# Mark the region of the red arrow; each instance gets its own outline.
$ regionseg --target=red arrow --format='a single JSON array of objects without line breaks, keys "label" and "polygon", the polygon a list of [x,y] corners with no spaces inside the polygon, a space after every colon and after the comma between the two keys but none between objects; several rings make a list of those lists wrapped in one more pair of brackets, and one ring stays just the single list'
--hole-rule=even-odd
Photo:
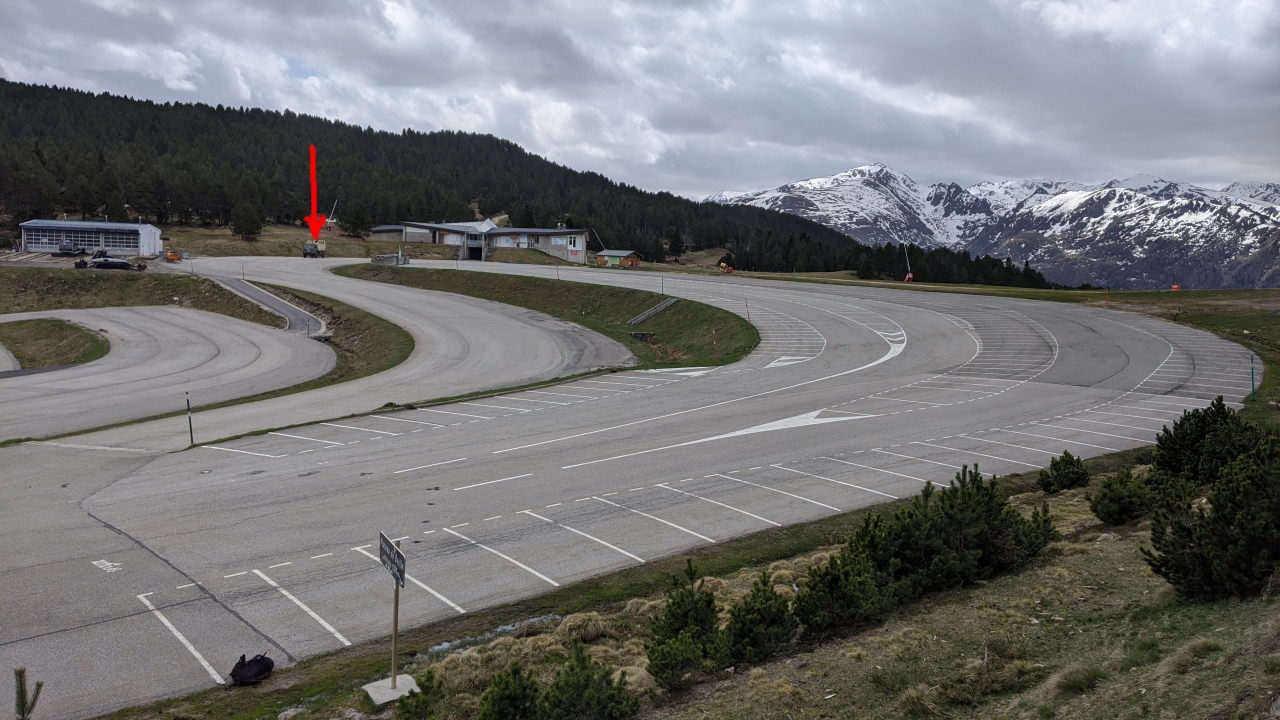
[{"label": "red arrow", "polygon": [[304,218],[310,228],[310,232],[313,239],[318,239],[321,231],[327,218],[325,215],[317,213],[317,191],[316,168],[316,154],[314,145],[310,145],[310,177],[311,199],[311,214]]}]

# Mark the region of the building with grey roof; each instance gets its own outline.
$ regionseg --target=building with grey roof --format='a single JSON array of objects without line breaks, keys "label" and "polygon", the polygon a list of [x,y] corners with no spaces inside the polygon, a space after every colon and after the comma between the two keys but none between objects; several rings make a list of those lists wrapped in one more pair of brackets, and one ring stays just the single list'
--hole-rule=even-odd
[{"label": "building with grey roof", "polygon": [[66,243],[77,249],[91,252],[102,249],[117,257],[156,257],[161,251],[160,229],[149,224],[37,219],[20,223],[21,235],[21,249],[30,252],[55,252]]}]

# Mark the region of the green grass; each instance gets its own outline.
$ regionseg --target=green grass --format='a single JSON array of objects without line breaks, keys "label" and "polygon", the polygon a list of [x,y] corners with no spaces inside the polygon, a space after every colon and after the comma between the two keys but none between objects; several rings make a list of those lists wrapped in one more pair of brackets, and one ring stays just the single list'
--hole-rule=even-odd
[{"label": "green grass", "polygon": [[[644,367],[706,366],[731,363],[747,355],[759,342],[759,334],[746,320],[726,311],[696,302],[681,300],[664,312],[636,326],[627,326],[626,322],[664,300],[664,296],[647,291],[539,278],[485,273],[367,265],[351,265],[335,269],[336,273],[348,277],[403,285],[417,288],[455,293],[523,307],[573,322],[600,333],[623,344],[637,356]],[[653,341],[644,342],[631,336],[632,332],[653,333]]]},{"label": "green grass", "polygon": [[72,309],[144,306],[177,306],[209,311],[277,328],[284,327],[284,319],[233,293],[211,280],[186,274],[5,267],[0,269],[0,296],[4,297],[4,312],[15,312],[52,309]]},{"label": "green grass", "polygon": [[3,322],[0,315],[0,343],[7,347],[19,362],[22,369],[31,369],[62,366],[87,363],[105,356],[110,348],[109,342],[98,333],[71,322],[50,318]]},{"label": "green grass", "polygon": [[[166,250],[172,249],[183,250],[197,256],[215,257],[232,256],[289,256],[300,257],[303,244],[311,241],[309,230],[303,227],[268,224],[255,240],[245,241],[231,234],[229,228],[205,228],[194,226],[165,226],[161,228],[163,245]],[[368,258],[380,254],[394,253],[399,246],[407,257],[426,259],[453,259],[457,247],[422,243],[408,243],[347,237],[335,232],[325,232],[322,236],[326,243],[326,257]]]},{"label": "green grass", "polygon": [[571,263],[538,250],[534,249],[506,248],[495,248],[489,259],[494,262],[542,265],[559,265],[579,267],[578,263]]}]

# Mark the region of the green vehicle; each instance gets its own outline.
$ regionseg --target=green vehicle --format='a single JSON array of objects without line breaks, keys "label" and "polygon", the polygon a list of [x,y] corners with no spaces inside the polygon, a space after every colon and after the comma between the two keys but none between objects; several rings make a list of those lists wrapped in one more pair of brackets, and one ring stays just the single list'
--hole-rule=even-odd
[{"label": "green vehicle", "polygon": [[325,258],[325,241],[322,239],[314,242],[308,242],[304,244],[302,252],[302,257],[307,258]]}]

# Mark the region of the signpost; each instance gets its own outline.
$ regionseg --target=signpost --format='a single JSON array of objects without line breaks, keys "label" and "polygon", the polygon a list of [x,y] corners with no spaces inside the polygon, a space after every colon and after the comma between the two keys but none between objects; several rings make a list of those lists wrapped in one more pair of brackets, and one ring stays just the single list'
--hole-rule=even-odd
[{"label": "signpost", "polygon": [[395,581],[393,600],[393,623],[391,661],[391,675],[390,688],[395,691],[397,676],[398,630],[399,592],[405,583],[405,556],[399,547],[399,543],[391,540],[384,533],[379,532],[379,559],[390,573]]}]

